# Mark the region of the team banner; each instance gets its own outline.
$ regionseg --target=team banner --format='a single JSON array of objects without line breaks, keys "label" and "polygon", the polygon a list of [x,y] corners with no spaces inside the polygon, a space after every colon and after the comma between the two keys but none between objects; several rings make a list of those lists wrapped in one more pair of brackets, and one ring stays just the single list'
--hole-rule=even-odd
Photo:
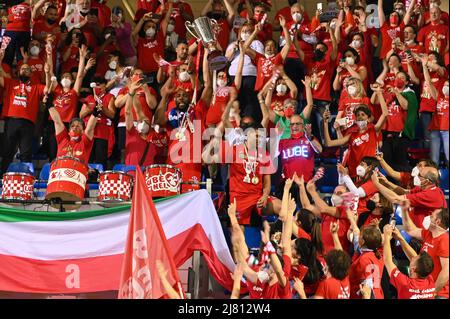
[{"label": "team banner", "polygon": [[[101,291],[119,290],[119,283],[130,215],[130,206],[90,211],[53,213],[55,212],[36,212],[5,208],[0,208],[0,291],[36,293],[83,293]],[[211,198],[206,190],[201,190],[159,201],[154,202],[170,249],[174,257],[175,266],[180,267],[197,250],[202,253],[213,277],[225,288],[232,290],[232,280],[230,274],[235,267]]]}]

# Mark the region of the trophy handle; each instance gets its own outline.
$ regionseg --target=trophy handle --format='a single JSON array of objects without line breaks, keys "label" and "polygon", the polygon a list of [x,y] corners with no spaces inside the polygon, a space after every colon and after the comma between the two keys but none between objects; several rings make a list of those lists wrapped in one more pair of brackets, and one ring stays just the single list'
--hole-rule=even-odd
[{"label": "trophy handle", "polygon": [[187,30],[192,36],[198,40],[201,38],[196,34],[195,28],[195,24],[194,26],[190,21],[186,21],[185,24],[185,26]]},{"label": "trophy handle", "polygon": [[219,27],[218,22],[214,19],[209,19],[212,27],[213,32],[216,34],[218,33],[217,31]]}]

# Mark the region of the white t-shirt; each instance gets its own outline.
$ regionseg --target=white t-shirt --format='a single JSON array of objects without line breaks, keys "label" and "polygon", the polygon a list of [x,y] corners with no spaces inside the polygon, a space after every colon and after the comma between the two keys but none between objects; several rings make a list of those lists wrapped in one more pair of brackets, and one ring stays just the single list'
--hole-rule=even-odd
[{"label": "white t-shirt", "polygon": [[[257,76],[257,69],[248,55],[244,55],[244,64],[242,74],[242,76]],[[236,50],[233,57],[232,56],[231,64],[229,68],[229,72],[230,76],[236,76],[239,60],[239,50]],[[259,40],[255,40],[251,43],[250,48],[261,54],[264,54],[264,46]],[[228,46],[226,52],[232,48],[236,47],[237,43],[233,42]]]}]

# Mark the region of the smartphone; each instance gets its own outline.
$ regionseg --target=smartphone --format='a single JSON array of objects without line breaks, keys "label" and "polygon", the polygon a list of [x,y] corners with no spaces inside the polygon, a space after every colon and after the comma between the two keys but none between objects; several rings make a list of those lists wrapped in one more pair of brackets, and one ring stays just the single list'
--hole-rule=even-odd
[{"label": "smartphone", "polygon": [[322,11],[323,9],[323,4],[321,3],[317,3],[317,10],[318,10]]},{"label": "smartphone", "polygon": [[90,15],[93,15],[98,17],[99,13],[99,12],[98,8],[91,8],[89,12]]},{"label": "smartphone", "polygon": [[67,30],[68,30],[65,22],[62,22],[60,25],[60,31],[63,33],[67,32]]},{"label": "smartphone", "polygon": [[153,82],[153,78],[149,76],[144,76],[141,78],[141,82],[144,84],[152,84]]}]

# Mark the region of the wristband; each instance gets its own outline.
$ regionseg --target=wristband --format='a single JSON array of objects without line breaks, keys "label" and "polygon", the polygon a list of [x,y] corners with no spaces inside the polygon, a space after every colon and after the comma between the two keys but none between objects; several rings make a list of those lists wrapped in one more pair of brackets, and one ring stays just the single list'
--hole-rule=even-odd
[{"label": "wristband", "polygon": [[134,94],[130,94],[128,91],[128,95],[132,97],[136,96],[135,95],[135,92]]}]

